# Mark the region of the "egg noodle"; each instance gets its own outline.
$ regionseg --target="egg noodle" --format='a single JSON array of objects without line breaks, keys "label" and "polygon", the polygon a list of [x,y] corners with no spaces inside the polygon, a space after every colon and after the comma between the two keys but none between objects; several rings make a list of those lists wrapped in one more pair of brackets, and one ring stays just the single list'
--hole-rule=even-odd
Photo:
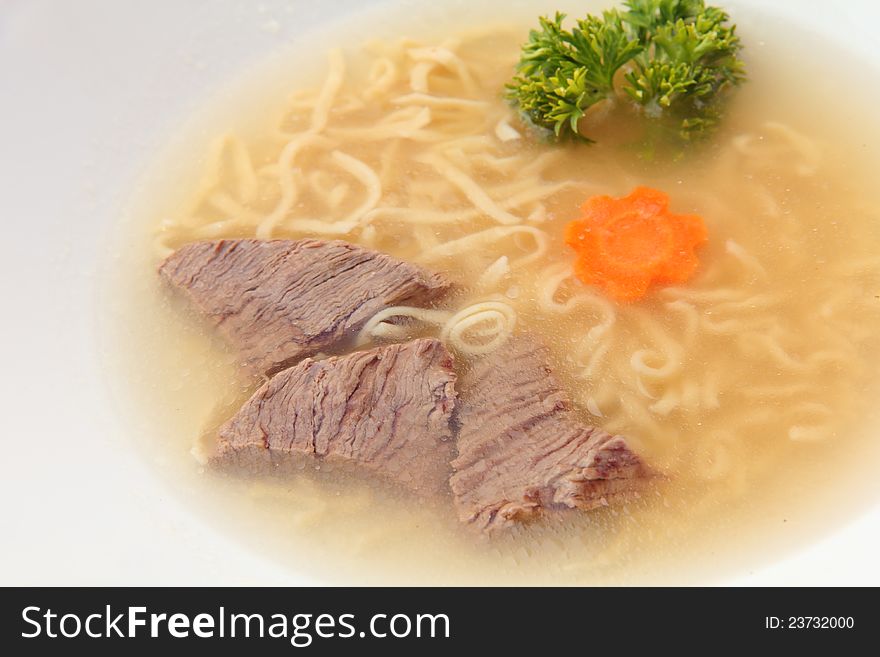
[{"label": "egg noodle", "polygon": [[[154,243],[157,260],[189,241],[239,237],[343,239],[410,260],[432,270],[446,272],[457,285],[454,295],[435,308],[393,307],[375,314],[357,337],[361,346],[418,334],[436,335],[467,361],[502,347],[514,331],[541,334],[554,354],[557,369],[586,420],[629,437],[655,467],[681,482],[712,482],[735,495],[778,467],[785,454],[809,444],[836,440],[862,409],[857,394],[874,373],[866,350],[876,347],[880,302],[880,258],[859,242],[859,228],[835,230],[831,221],[852,221],[852,213],[880,222],[877,207],[842,206],[829,200],[836,175],[826,156],[828,144],[778,117],[729,121],[703,152],[696,148],[681,162],[650,168],[621,146],[550,144],[522,123],[500,94],[515,59],[520,32],[486,30],[430,43],[404,38],[368,44],[365,54],[332,50],[321,86],[292,91],[281,115],[258,141],[226,133],[216,141],[190,205],[160,222]],[[710,232],[697,275],[685,285],[655,289],[644,301],[620,305],[572,275],[573,255],[562,242],[562,229],[591,194],[623,195],[641,183],[669,192],[672,210],[702,215]]]}]

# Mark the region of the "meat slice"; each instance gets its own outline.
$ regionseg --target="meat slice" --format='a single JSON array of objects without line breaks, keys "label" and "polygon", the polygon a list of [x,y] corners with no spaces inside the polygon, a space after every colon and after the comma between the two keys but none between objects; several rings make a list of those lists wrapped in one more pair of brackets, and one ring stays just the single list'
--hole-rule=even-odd
[{"label": "meat slice", "polygon": [[549,366],[549,353],[545,346],[530,337],[516,337],[477,365],[462,381],[460,385],[458,455],[454,460],[451,485],[460,519],[488,531],[504,528],[539,517],[550,511],[575,508],[590,509],[638,495],[639,478],[647,474],[641,460],[627,445],[626,440],[580,422]]},{"label": "meat slice", "polygon": [[450,421],[455,403],[453,361],[447,349],[437,339],[419,339],[408,342],[321,360],[307,359],[277,374],[261,387],[230,421],[221,427],[214,463],[253,465],[254,460],[273,463],[290,455],[301,455],[349,461],[371,469],[413,490],[429,493],[446,489],[453,446]]},{"label": "meat slice", "polygon": [[169,256],[160,267],[160,275],[185,292],[198,309],[211,319],[240,353],[244,364],[254,372],[271,374],[307,356],[332,349],[363,326],[378,310],[398,304],[425,305],[443,295],[451,286],[444,276],[428,272],[412,264],[346,242],[312,239],[292,240],[266,240],[240,239],[191,243],[184,246]]}]

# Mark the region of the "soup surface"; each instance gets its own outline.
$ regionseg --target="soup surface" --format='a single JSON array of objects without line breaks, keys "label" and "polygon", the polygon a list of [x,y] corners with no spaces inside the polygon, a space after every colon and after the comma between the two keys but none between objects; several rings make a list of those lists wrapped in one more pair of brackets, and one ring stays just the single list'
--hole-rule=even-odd
[{"label": "soup surface", "polygon": [[[842,79],[814,74],[807,53],[788,51],[776,24],[737,14],[750,79],[733,95],[719,132],[677,157],[649,157],[625,122],[612,119],[596,125],[597,144],[552,144],[527,128],[501,96],[529,27],[546,7],[534,3],[508,24],[464,8],[461,18],[376,19],[375,37],[362,44],[337,25],[335,50],[318,34],[235,86],[240,103],[206,109],[142,191],[122,238],[128,254],[118,285],[114,318],[124,356],[113,367],[133,391],[133,415],[143,449],[182,492],[226,527],[293,568],[348,581],[463,583],[616,583],[700,581],[754,564],[831,527],[869,501],[871,466],[877,464],[875,419],[880,329],[880,198],[867,179],[876,166],[867,108]],[[427,334],[442,337],[465,364],[517,332],[538,333],[550,348],[560,377],[587,422],[627,436],[645,460],[668,477],[636,503],[589,513],[573,512],[488,540],[459,525],[448,497],[423,504],[377,482],[315,464],[293,477],[234,477],[206,470],[196,456],[261,381],[243,376],[232,352],[159,281],[155,267],[168,252],[190,241],[232,237],[294,238],[307,236],[349,240],[449,274],[461,289],[430,313],[404,308],[376,318],[361,332],[362,343]],[[562,230],[591,194],[626,195],[639,184],[666,191],[674,212],[700,214],[709,230],[697,274],[684,285],[655,289],[642,300],[622,305],[576,280]]]}]

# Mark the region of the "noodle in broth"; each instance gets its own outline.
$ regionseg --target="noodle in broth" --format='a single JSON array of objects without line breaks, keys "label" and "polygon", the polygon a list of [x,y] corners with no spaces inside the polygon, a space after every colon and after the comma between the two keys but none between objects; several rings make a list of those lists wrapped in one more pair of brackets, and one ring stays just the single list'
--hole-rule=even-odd
[{"label": "noodle in broth", "polygon": [[[385,501],[398,511],[372,511],[373,523],[351,531],[358,550],[374,556],[436,517],[431,536],[465,555],[483,551],[473,562],[503,564],[505,569],[555,560],[555,572],[565,578],[598,577],[615,564],[631,563],[638,544],[656,539],[674,514],[688,514],[693,528],[735,500],[761,490],[789,464],[825,459],[834,443],[845,440],[868,411],[868,394],[875,378],[880,320],[880,268],[876,231],[880,210],[836,197],[841,173],[825,151],[834,147],[779,116],[734,107],[711,147],[691,150],[680,163],[647,164],[610,137],[608,145],[550,147],[526,127],[498,94],[511,71],[524,30],[499,28],[432,41],[401,38],[368,44],[369,65],[352,66],[353,53],[331,50],[322,85],[293,92],[276,123],[256,139],[226,133],[216,141],[190,205],[164,217],[154,240],[153,263],[188,241],[236,237],[345,239],[416,262],[467,284],[438,308],[389,307],[370,319],[357,338],[360,345],[434,334],[466,361],[501,347],[514,331],[536,331],[547,341],[561,376],[586,421],[623,435],[673,483],[632,508],[552,521],[483,546],[456,527],[450,512],[437,508],[412,512],[405,501]],[[619,304],[575,279],[561,229],[591,194],[623,195],[640,183],[668,190],[674,211],[700,213],[710,230],[697,276],[685,285],[657,290],[641,303]],[[275,512],[296,518],[297,532],[314,525],[337,526],[394,494],[372,490],[368,482],[323,483],[320,474],[307,473],[295,481],[236,482],[263,503],[266,495],[282,500]],[[255,382],[243,380],[217,414],[227,416]],[[828,217],[852,223],[840,230]]]}]

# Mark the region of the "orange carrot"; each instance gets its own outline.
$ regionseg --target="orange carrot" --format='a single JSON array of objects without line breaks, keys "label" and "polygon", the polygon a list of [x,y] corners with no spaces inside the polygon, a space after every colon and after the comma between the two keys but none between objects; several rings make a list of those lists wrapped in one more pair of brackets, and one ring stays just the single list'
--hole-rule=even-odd
[{"label": "orange carrot", "polygon": [[694,249],[707,240],[707,231],[700,216],[674,214],[668,210],[668,196],[663,192],[646,187],[637,187],[628,197],[616,198],[603,195],[591,197],[582,206],[582,217],[569,223],[565,230],[565,242],[577,252],[574,270],[576,275],[585,284],[598,286],[615,299],[625,302],[641,299],[652,284],[667,284],[682,283],[692,276],[699,263]]}]

